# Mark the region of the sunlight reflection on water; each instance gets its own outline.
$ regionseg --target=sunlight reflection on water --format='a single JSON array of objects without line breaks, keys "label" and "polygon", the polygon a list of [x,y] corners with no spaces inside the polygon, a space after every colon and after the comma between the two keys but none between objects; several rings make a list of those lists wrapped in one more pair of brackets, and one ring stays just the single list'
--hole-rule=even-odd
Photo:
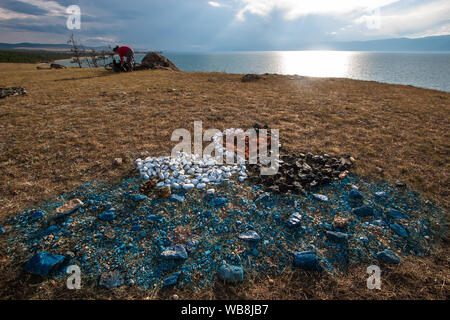
[{"label": "sunlight reflection on water", "polygon": [[285,52],[278,52],[280,63],[281,74],[295,74],[316,77],[346,77],[348,74],[350,60],[353,56],[359,54],[356,52],[332,51],[302,51],[296,52],[289,51]]}]

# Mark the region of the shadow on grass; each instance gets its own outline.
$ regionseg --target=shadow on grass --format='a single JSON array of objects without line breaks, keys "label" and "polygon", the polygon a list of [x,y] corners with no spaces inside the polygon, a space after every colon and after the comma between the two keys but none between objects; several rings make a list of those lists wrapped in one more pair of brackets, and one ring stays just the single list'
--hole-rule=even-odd
[{"label": "shadow on grass", "polygon": [[67,81],[84,80],[96,78],[105,77],[110,76],[115,74],[114,72],[110,72],[106,71],[99,74],[90,76],[76,77],[65,78],[59,79],[55,79],[54,82]]}]

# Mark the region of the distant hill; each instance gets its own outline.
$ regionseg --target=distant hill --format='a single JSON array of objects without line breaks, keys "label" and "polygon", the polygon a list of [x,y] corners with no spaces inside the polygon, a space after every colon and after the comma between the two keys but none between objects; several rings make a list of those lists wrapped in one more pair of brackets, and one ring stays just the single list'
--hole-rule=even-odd
[{"label": "distant hill", "polygon": [[[304,43],[298,46],[290,46],[285,50],[316,50],[320,49],[335,50],[358,51],[450,51],[450,34],[443,36],[437,36],[418,38],[399,38],[365,41],[337,42]],[[20,43],[12,44],[8,43],[0,43],[0,50],[15,50],[52,51],[65,52],[71,50],[71,45],[65,44]],[[86,49],[105,50],[110,50],[107,46],[90,47],[86,46]],[[136,49],[135,52],[147,52],[150,50],[140,49]],[[268,48],[265,50],[284,50],[281,48]],[[238,50],[236,47],[232,50]]]},{"label": "distant hill", "polygon": [[332,49],[337,50],[360,51],[450,51],[450,35],[446,35],[444,36],[438,36],[419,38],[412,39],[410,38],[399,38],[378,40],[366,41],[342,42],[323,43],[318,46],[326,46]]},{"label": "distant hill", "polygon": [[[68,51],[73,47],[68,44],[54,44],[32,43],[17,43],[13,44],[7,43],[0,43],[0,50],[22,50],[45,51],[59,51],[63,52]],[[105,50],[109,50],[109,48],[105,46],[93,47],[85,46],[86,49]]]},{"label": "distant hill", "polygon": [[[25,43],[17,43],[13,44],[9,43],[0,43],[0,50],[17,50],[22,51],[26,50],[33,51],[44,51],[65,52],[69,51],[73,47],[68,44],[53,44],[33,43],[29,43],[23,42]],[[100,51],[101,50],[112,50],[107,46],[83,46],[90,51],[92,49]],[[136,48],[134,52],[142,52],[144,53],[150,51],[148,50]]]}]

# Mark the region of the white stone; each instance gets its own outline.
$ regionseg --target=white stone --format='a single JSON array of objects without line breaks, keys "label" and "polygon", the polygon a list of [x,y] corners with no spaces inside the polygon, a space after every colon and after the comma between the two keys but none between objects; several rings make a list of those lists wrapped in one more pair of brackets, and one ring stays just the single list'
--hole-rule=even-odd
[{"label": "white stone", "polygon": [[202,190],[206,188],[206,184],[204,183],[198,183],[196,187],[198,188],[196,189]]},{"label": "white stone", "polygon": [[208,195],[213,195],[215,193],[215,189],[208,189],[207,192]]},{"label": "white stone", "polygon": [[188,191],[194,189],[195,186],[192,184],[185,184],[184,183],[183,188]]}]

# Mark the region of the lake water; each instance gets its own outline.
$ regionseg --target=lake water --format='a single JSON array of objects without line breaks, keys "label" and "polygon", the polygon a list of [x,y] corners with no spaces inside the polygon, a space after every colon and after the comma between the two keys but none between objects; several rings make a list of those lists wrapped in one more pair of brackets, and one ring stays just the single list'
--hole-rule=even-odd
[{"label": "lake water", "polygon": [[[404,53],[337,51],[273,51],[269,52],[234,52],[212,53],[185,53],[165,52],[164,55],[175,63],[183,71],[211,71],[233,73],[270,73],[319,77],[335,77],[384,82],[389,83],[410,85],[450,92],[450,53]],[[144,55],[136,54],[136,61],[140,62]]]}]

